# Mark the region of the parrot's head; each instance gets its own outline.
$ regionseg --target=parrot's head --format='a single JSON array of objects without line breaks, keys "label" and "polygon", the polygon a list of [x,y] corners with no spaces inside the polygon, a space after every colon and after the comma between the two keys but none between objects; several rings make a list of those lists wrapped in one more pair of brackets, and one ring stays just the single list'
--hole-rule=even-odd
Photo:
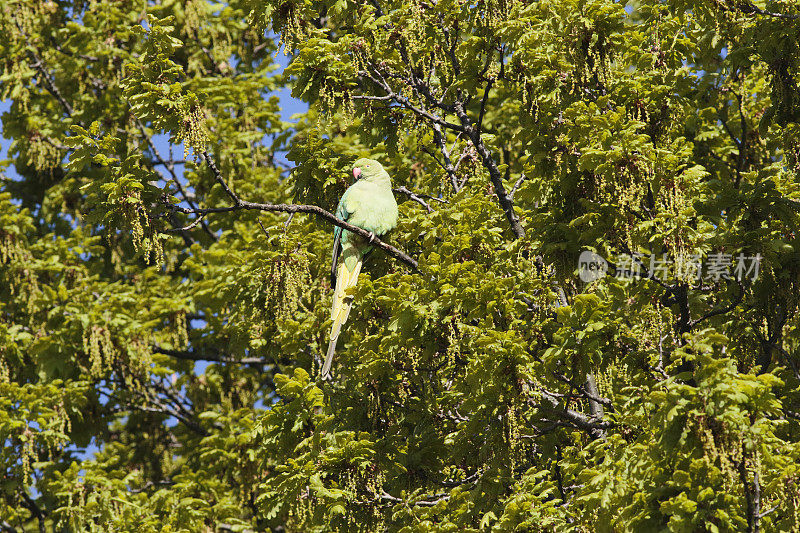
[{"label": "parrot's head", "polygon": [[356,180],[363,180],[376,182],[388,180],[389,176],[378,161],[366,158],[360,158],[354,163],[352,171],[353,175]]}]

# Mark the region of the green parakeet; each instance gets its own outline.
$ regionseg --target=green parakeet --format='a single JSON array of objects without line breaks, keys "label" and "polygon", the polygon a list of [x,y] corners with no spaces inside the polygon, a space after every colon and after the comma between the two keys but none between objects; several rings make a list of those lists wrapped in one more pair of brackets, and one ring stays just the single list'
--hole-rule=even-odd
[{"label": "green parakeet", "polygon": [[[379,162],[371,159],[361,158],[355,162],[352,171],[356,181],[345,192],[338,205],[336,216],[377,236],[381,236],[396,227],[398,218],[398,207],[392,191],[390,177]],[[356,285],[361,268],[364,256],[372,250],[371,242],[340,228],[336,227],[334,234],[331,275],[331,285],[335,287],[331,316],[332,324],[329,345],[321,374],[323,379],[328,379],[333,356],[340,331],[349,314],[353,298],[349,290]]]}]

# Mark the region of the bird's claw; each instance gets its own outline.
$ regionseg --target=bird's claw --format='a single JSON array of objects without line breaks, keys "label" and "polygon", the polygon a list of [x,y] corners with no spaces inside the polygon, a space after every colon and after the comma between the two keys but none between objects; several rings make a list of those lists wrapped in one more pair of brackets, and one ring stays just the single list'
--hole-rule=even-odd
[{"label": "bird's claw", "polygon": [[369,241],[368,241],[370,244],[374,242],[375,238],[375,234],[374,232],[370,232],[369,235]]}]

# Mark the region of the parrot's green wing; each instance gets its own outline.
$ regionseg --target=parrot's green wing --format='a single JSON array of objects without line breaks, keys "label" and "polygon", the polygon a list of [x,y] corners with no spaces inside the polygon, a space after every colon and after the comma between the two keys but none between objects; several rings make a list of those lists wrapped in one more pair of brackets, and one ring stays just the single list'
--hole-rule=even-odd
[{"label": "parrot's green wing", "polygon": [[[334,240],[332,253],[331,274],[331,287],[336,287],[337,267],[338,261],[341,250],[342,228],[337,225],[334,230]],[[346,199],[351,189],[349,187],[340,200],[335,214],[337,218],[347,221],[351,213],[346,209]]]}]

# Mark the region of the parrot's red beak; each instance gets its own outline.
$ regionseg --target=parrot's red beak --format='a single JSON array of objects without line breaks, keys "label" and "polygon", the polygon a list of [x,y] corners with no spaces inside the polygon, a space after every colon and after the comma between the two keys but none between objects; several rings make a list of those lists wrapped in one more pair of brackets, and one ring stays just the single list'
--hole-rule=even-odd
[{"label": "parrot's red beak", "polygon": [[358,167],[354,167],[353,170],[353,175],[356,180],[357,180],[360,178],[362,170]]}]

